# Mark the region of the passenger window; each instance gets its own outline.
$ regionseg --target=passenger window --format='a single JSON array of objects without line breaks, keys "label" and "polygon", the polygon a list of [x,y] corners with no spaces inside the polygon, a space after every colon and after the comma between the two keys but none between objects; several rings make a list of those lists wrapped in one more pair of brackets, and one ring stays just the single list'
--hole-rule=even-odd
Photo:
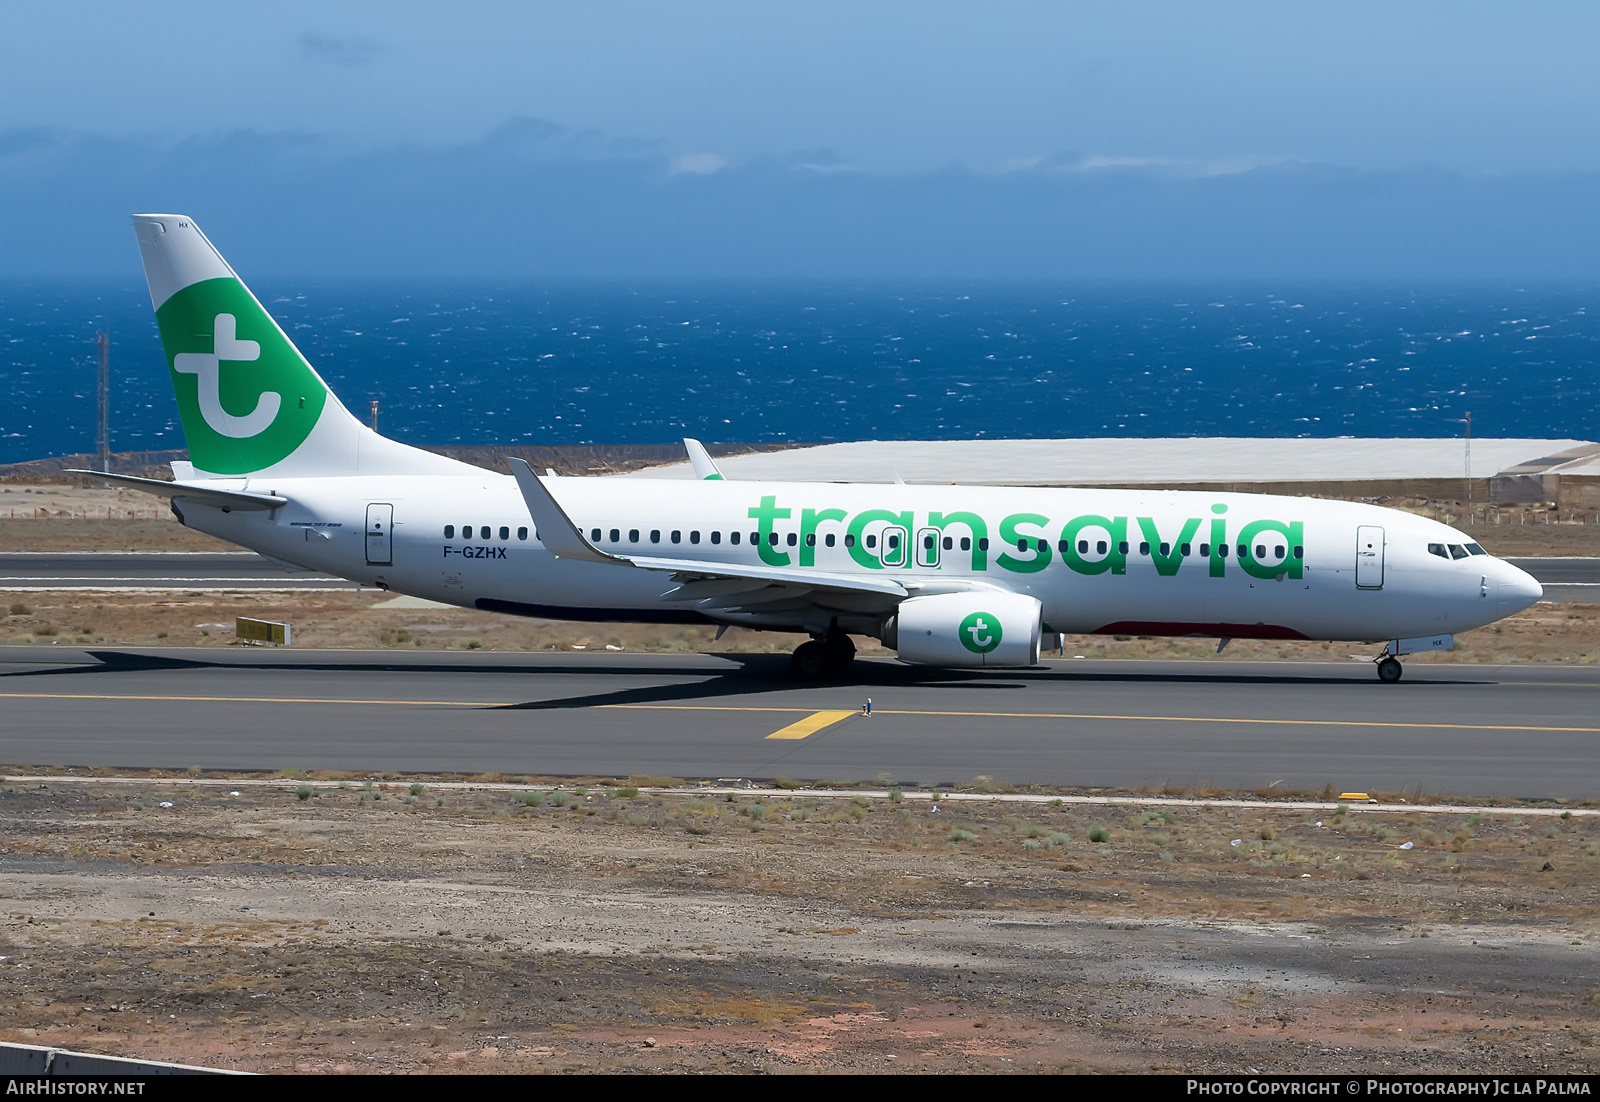
[{"label": "passenger window", "polygon": [[1199,553],[1201,557],[1209,557],[1210,553],[1210,545],[1207,543],[1202,543],[1199,547]]},{"label": "passenger window", "polygon": [[1097,553],[1104,555],[1103,554],[1107,553],[1108,545],[1106,541],[1097,541],[1096,545]]},{"label": "passenger window", "polygon": [[489,540],[491,537],[491,528],[488,526],[482,526],[480,529],[480,538],[484,540]]},{"label": "passenger window", "polygon": [[1256,545],[1255,552],[1255,558],[1259,561],[1266,559],[1266,549],[1265,545]]},{"label": "passenger window", "polygon": [[1224,558],[1228,557],[1230,545],[1224,544],[1217,545],[1217,553],[1219,558]]},{"label": "passenger window", "polygon": [[461,536],[463,540],[468,540],[472,539],[472,535],[473,529],[471,525],[463,525],[461,529]]},{"label": "passenger window", "polygon": [[1181,556],[1186,557],[1190,556],[1191,552],[1191,545],[1188,543],[1183,543],[1179,548]]},{"label": "passenger window", "polygon": [[1468,553],[1464,547],[1460,545],[1448,545],[1452,558],[1458,560],[1468,557]]},{"label": "passenger window", "polygon": [[650,533],[650,543],[659,543],[661,540],[661,534],[660,530],[652,530]]},{"label": "passenger window", "polygon": [[778,533],[772,531],[769,535],[768,541],[770,546],[777,546],[779,541]]},{"label": "passenger window", "polygon": [[[1081,554],[1087,553],[1089,548],[1088,540],[1079,539],[1078,544],[1078,552]],[[1063,547],[1062,551],[1066,551],[1066,547]]]},{"label": "passenger window", "polygon": [[602,530],[597,528],[591,530],[590,538],[592,542],[599,542],[602,538]]},{"label": "passenger window", "polygon": [[825,536],[825,542],[826,546],[831,547],[835,546],[835,534],[830,533]]},{"label": "passenger window", "polygon": [[969,551],[971,547],[970,537],[961,537],[960,542],[960,549],[964,551]]},{"label": "passenger window", "polygon": [[510,535],[510,531],[508,526],[501,526],[499,530],[499,539],[505,541],[509,539]]},{"label": "passenger window", "polygon": [[670,534],[670,541],[675,544],[680,543],[681,541],[681,530],[673,530]]},{"label": "passenger window", "polygon": [[635,529],[633,530],[629,530],[628,540],[632,543],[638,543],[640,539],[640,531]]},{"label": "passenger window", "polygon": [[720,545],[721,541],[721,535],[720,531],[712,531],[710,535],[710,542],[714,545]]},{"label": "passenger window", "polygon": [[1162,542],[1159,546],[1160,555],[1164,557],[1170,555],[1170,544],[1167,542]]},{"label": "passenger window", "polygon": [[815,533],[808,533],[806,537],[806,545],[809,547],[815,547],[817,542]]},{"label": "passenger window", "polygon": [[792,547],[797,545],[797,534],[792,532],[787,534],[786,541],[787,545]]},{"label": "passenger window", "polygon": [[844,540],[846,548],[855,547],[856,539],[854,535],[847,533]]},{"label": "passenger window", "polygon": [[1139,548],[1139,555],[1148,555],[1150,552],[1150,544],[1146,541],[1141,541]]},{"label": "passenger window", "polygon": [[611,529],[609,535],[610,541],[614,543],[620,542],[620,530],[616,529]]},{"label": "passenger window", "polygon": [[1274,557],[1281,560],[1285,557],[1286,550],[1283,545],[1276,545],[1274,548]]},{"label": "passenger window", "polygon": [[455,534],[455,525],[444,525],[444,539],[453,539]]},{"label": "passenger window", "polygon": [[[517,538],[522,541],[528,540],[528,531],[527,527],[519,527],[517,531]],[[598,537],[598,532],[595,533]]]},{"label": "passenger window", "polygon": [[953,549],[954,543],[953,538],[946,536],[942,540],[942,546],[944,550],[949,550]]},{"label": "passenger window", "polygon": [[735,531],[730,533],[730,543],[737,545],[741,542],[741,532]]},{"label": "passenger window", "polygon": [[1119,541],[1119,553],[1125,555],[1128,553],[1129,547],[1128,541]]},{"label": "passenger window", "polygon": [[[749,538],[749,542],[753,545],[759,544],[759,533],[755,532],[751,532]],[[775,544],[776,538],[774,533],[773,541]]]},{"label": "passenger window", "polygon": [[979,550],[987,552],[989,549],[989,541],[988,537],[980,537],[978,540],[978,546]]},{"label": "passenger window", "polygon": [[877,537],[874,535],[867,535],[865,541],[865,546],[868,548],[876,548]]},{"label": "passenger window", "polygon": [[1466,548],[1471,555],[1485,555],[1488,553],[1481,546],[1475,543],[1470,543],[1466,545]]},{"label": "passenger window", "polygon": [[1019,538],[1017,544],[1018,552],[1025,552],[1030,548],[1026,538]]},{"label": "passenger window", "polygon": [[888,538],[888,548],[892,550],[900,548],[900,536],[897,534],[891,534]]},{"label": "passenger window", "polygon": [[1293,557],[1298,560],[1303,559],[1304,555],[1304,550],[1303,545],[1296,545],[1293,550]]},{"label": "passenger window", "polygon": [[1239,544],[1237,550],[1237,557],[1241,559],[1248,557],[1249,549],[1249,545],[1245,544]]},{"label": "passenger window", "polygon": [[692,530],[689,534],[689,542],[692,544],[699,544],[701,533],[697,530]]}]

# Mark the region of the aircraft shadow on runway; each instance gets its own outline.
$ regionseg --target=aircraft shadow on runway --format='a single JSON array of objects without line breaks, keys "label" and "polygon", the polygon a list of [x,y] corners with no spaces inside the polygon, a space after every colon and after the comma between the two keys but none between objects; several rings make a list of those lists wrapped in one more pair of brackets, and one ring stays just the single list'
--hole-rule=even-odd
[{"label": "aircraft shadow on runway", "polygon": [[[403,658],[370,664],[343,658],[316,658],[273,652],[267,661],[252,662],[245,652],[215,659],[182,657],[117,650],[84,651],[96,663],[63,665],[0,674],[4,678],[219,669],[254,669],[308,672],[345,672],[455,673],[527,676],[582,675],[589,678],[673,677],[672,684],[641,686],[499,705],[485,705],[486,710],[567,710],[611,705],[686,702],[813,689],[845,689],[870,694],[874,688],[953,689],[963,691],[1020,691],[1037,682],[1229,685],[1350,685],[1363,692],[1379,690],[1364,677],[1271,673],[1219,668],[1214,671],[1154,668],[1162,663],[1149,663],[1142,668],[1113,670],[1102,666],[1055,666],[991,671],[948,671],[870,660],[856,662],[848,678],[830,682],[797,682],[790,673],[787,655],[706,654],[727,664],[722,670],[672,669],[653,664],[608,662],[585,668],[539,661],[512,664],[483,662],[456,663]],[[1486,679],[1431,679],[1412,676],[1403,685],[1490,684]]]}]

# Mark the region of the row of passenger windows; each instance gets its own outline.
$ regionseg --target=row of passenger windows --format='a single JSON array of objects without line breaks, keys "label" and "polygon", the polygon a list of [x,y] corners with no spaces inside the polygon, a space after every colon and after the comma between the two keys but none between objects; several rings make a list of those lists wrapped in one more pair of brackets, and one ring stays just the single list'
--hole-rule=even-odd
[{"label": "row of passenger windows", "polygon": [[1481,546],[1474,543],[1470,543],[1463,545],[1436,543],[1429,543],[1428,548],[1429,553],[1445,559],[1462,559],[1472,555],[1486,555],[1487,553]]},{"label": "row of passenger windows", "polygon": [[[478,539],[487,540],[494,538],[494,527],[486,525],[477,527]],[[462,540],[469,541],[474,538],[474,525],[463,525],[460,530]],[[456,525],[445,525],[443,531],[444,539],[454,539],[456,535]],[[498,539],[503,541],[509,540],[511,529],[503,525],[498,527]],[[516,529],[516,539],[524,541],[528,539],[529,529],[524,526]]]},{"label": "row of passenger windows", "polygon": [[[1429,552],[1444,557],[1462,558],[1469,554],[1486,554],[1477,544],[1455,545],[1429,544]],[[592,528],[589,534],[592,542],[623,543],[624,530]],[[1282,560],[1289,551],[1282,545],[1255,545],[1255,559],[1262,562],[1270,557]],[[943,550],[971,551],[972,538],[943,536],[940,540]],[[1020,553],[1048,550],[1048,540],[1019,538],[1015,546]],[[901,536],[891,532],[884,541],[887,550],[898,550]],[[626,533],[626,542],[639,543],[645,537],[640,529],[628,529]],[[685,538],[682,530],[672,530],[665,535],[671,544],[681,544]],[[494,528],[485,525],[477,527],[478,539],[493,539]],[[687,532],[687,542],[692,545],[701,544],[702,534],[698,529]],[[1091,540],[1079,539],[1076,551],[1081,555],[1090,554]],[[1108,554],[1108,541],[1100,540],[1093,543],[1094,554]],[[738,545],[746,538],[744,533],[733,531],[727,536],[729,544]],[[1189,558],[1194,548],[1189,542],[1178,544],[1178,555]],[[654,544],[662,543],[663,530],[649,530],[648,541]],[[790,532],[780,541],[790,547],[797,546],[799,539],[796,533]],[[1163,542],[1158,545],[1158,554],[1164,558],[1172,553],[1172,544]],[[931,533],[922,537],[924,549],[935,550],[935,538]],[[720,545],[723,541],[722,531],[710,531],[709,544]],[[462,525],[462,540],[473,540],[474,525]],[[1200,543],[1197,550],[1201,557],[1210,557],[1212,544]],[[876,549],[878,538],[869,534],[862,540],[867,548]],[[1146,556],[1151,554],[1151,543],[1140,542],[1137,553]],[[1228,557],[1231,545],[1221,543],[1216,549],[1219,557]],[[511,529],[507,526],[499,526],[498,539],[509,540]],[[1250,550],[1249,544],[1238,544],[1237,557],[1248,557]],[[835,533],[823,535],[823,546],[836,546]],[[527,540],[529,529],[520,526],[516,531],[517,540]],[[768,545],[780,546],[779,533],[769,532]],[[455,525],[445,525],[444,538],[455,539]],[[816,533],[808,533],[805,538],[807,546],[816,546],[818,541]],[[1064,555],[1070,550],[1070,541],[1060,540],[1057,549]],[[1118,543],[1118,553],[1128,555],[1130,545],[1127,540]],[[760,542],[760,532],[750,532],[747,539],[752,546]],[[988,551],[990,541],[985,537],[977,539],[979,550]],[[1303,559],[1303,546],[1297,545],[1292,549],[1293,559]],[[855,547],[856,537],[846,533],[844,547]]]}]

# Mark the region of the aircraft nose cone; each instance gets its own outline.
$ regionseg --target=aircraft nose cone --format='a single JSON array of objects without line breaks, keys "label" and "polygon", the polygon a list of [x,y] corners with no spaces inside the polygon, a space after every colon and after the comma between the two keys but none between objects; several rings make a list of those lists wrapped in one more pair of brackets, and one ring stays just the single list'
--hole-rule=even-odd
[{"label": "aircraft nose cone", "polygon": [[1542,584],[1522,569],[1501,562],[1502,572],[1497,581],[1499,614],[1503,617],[1517,613],[1531,606],[1543,597]]}]

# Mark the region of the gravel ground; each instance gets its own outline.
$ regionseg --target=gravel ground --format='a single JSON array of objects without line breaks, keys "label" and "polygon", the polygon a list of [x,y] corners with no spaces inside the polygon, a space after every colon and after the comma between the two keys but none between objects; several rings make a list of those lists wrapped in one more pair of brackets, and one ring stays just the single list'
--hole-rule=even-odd
[{"label": "gravel ground", "polygon": [[277,786],[144,777],[96,783],[64,776],[8,783],[0,802],[0,1038],[251,1070],[743,1070],[1594,1071],[1600,1067],[1600,960],[1596,954],[1600,817],[1518,811],[1377,813],[1140,804],[1108,806],[904,801],[858,795],[757,797],[413,779],[294,779]]}]

